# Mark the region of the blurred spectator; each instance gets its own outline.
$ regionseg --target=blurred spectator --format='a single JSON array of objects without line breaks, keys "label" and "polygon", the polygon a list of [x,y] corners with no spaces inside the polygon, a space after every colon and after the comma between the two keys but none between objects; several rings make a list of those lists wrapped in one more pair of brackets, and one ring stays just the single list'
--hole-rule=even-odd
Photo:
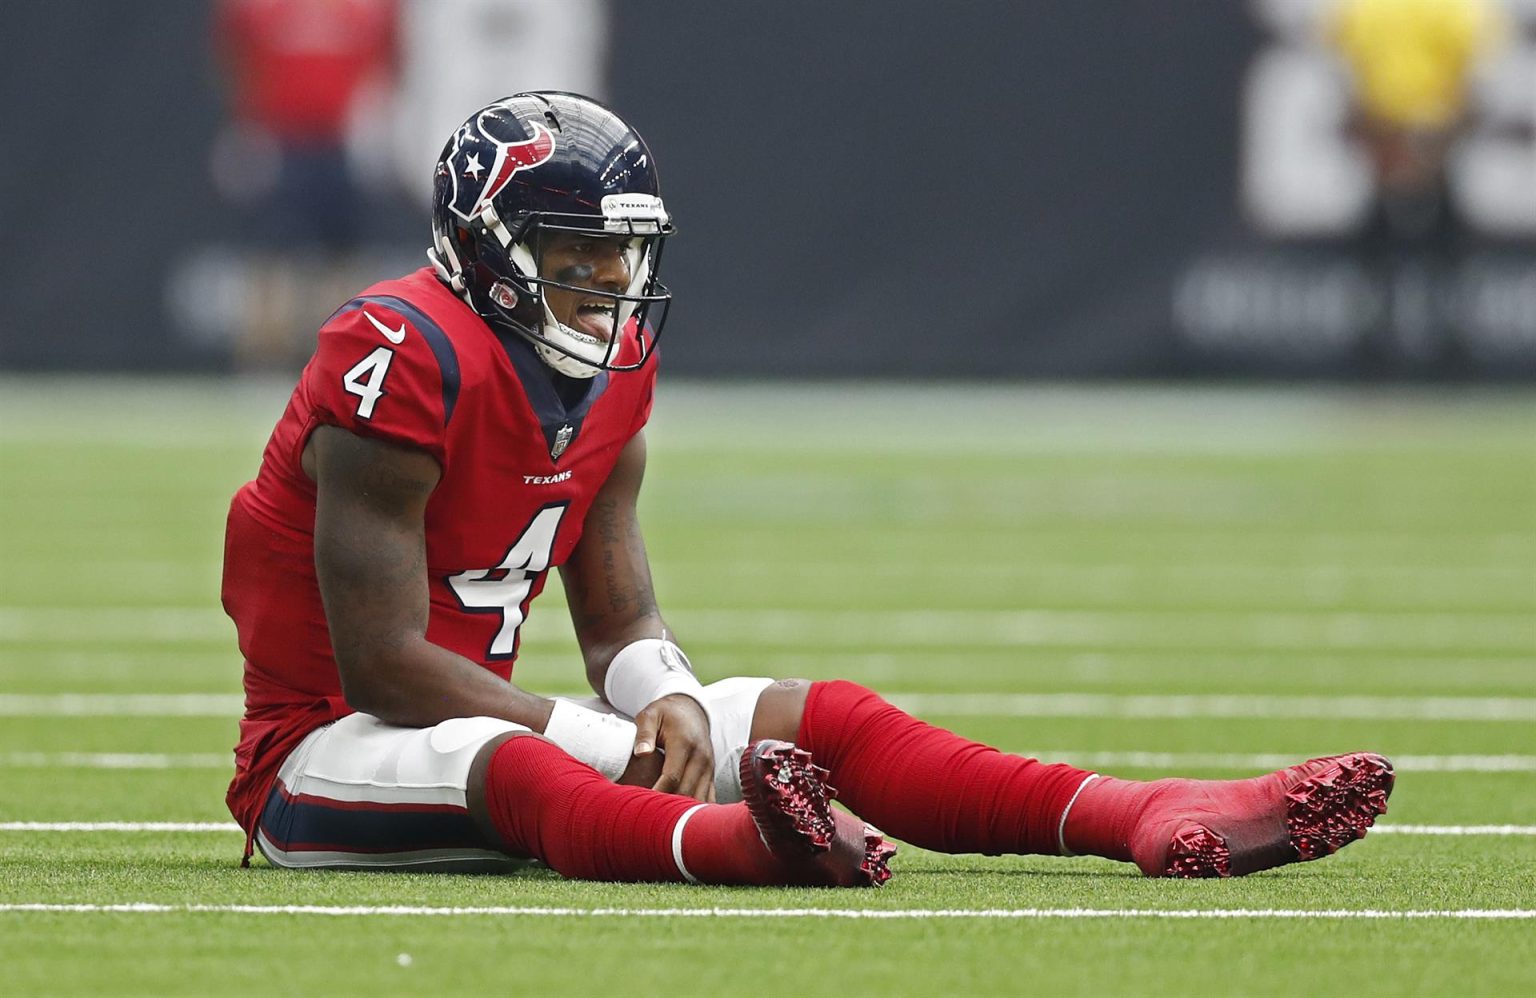
[{"label": "blurred spectator", "polygon": [[1326,35],[1347,68],[1351,84],[1350,135],[1362,145],[1378,187],[1376,227],[1384,228],[1395,238],[1423,237],[1448,223],[1446,184],[1448,157],[1470,122],[1469,93],[1472,70],[1489,56],[1503,35],[1501,12],[1491,0],[1340,0],[1326,26]]},{"label": "blurred spectator", "polygon": [[366,199],[349,159],[349,144],[360,108],[380,104],[397,70],[399,9],[396,0],[219,0],[214,19],[214,47],[229,90],[229,124],[215,144],[212,166],[216,188],[239,213],[241,236],[249,251],[243,276],[248,292],[234,333],[233,353],[239,367],[289,366],[304,359],[312,347],[313,303],[334,299],[335,289],[357,280],[355,252],[366,235]]},{"label": "blurred spectator", "polygon": [[213,182],[235,216],[173,262],[166,283],[167,306],[183,338],[233,361],[236,368],[297,368],[313,350],[313,330],[349,291],[416,263],[423,253],[410,214],[391,201],[413,194],[425,209],[442,140],[470,108],[525,89],[561,89],[601,96],[607,91],[611,9],[610,0],[215,0],[212,41],[228,94],[229,120],[212,148]]},{"label": "blurred spectator", "polygon": [[1536,183],[1536,3],[1518,7],[1493,0],[1250,0],[1267,38],[1250,65],[1242,96],[1241,198],[1251,229],[1233,238],[1232,246],[1194,261],[1175,289],[1176,326],[1195,353],[1219,364],[1257,356],[1295,370],[1379,376],[1461,377],[1475,370],[1497,370],[1528,355],[1533,343],[1529,318],[1536,306]]},{"label": "blurred spectator", "polygon": [[1273,35],[1252,63],[1243,100],[1243,194],[1246,213],[1263,235],[1348,240],[1376,228],[1401,238],[1420,238],[1436,226],[1472,225],[1491,234],[1522,235],[1536,231],[1536,202],[1528,176],[1531,147],[1530,53],[1524,46],[1506,46],[1505,12],[1496,0],[1261,0],[1253,9]]},{"label": "blurred spectator", "polygon": [[303,244],[345,249],[355,244],[359,233],[359,193],[346,161],[350,118],[361,99],[379,92],[395,74],[398,9],[395,0],[220,0],[215,21],[215,47],[230,88],[230,125],[215,156],[215,177],[224,196],[252,210],[255,237],[284,246]]}]

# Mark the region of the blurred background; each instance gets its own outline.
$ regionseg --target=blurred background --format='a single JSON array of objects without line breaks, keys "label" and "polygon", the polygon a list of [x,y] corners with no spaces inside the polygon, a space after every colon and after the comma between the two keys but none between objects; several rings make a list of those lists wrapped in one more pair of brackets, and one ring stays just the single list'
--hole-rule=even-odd
[{"label": "blurred background", "polygon": [[[662,273],[674,290],[641,504],[656,593],[701,675],[837,676],[870,685],[926,719],[1012,751],[1138,777],[1250,775],[1309,756],[1367,748],[1391,755],[1402,778],[1383,834],[1314,870],[1223,885],[1223,908],[1530,913],[1536,875],[1536,0],[776,0],[40,0],[0,2],[0,703],[0,904],[293,902],[292,881],[238,872],[240,837],[222,803],[242,704],[240,653],[218,599],[228,498],[252,473],[324,318],[370,282],[425,265],[428,179],[445,138],[474,108],[519,89],[570,88],[608,100],[650,141],[677,226]],[[1074,920],[1065,945],[1038,945],[1039,933],[929,930],[910,951],[784,934],[759,951],[824,954],[770,970],[797,995],[826,992],[826,959],[872,974],[863,990],[910,994],[941,966],[954,993],[1016,993],[1019,940],[1044,993],[1231,992],[1232,954],[1308,952],[1308,980],[1360,989],[1359,953],[1371,952],[1374,993],[1535,993],[1513,922],[1332,920],[1309,926],[1202,922],[1187,935],[1131,932],[1120,919]],[[476,993],[505,985],[480,928],[446,919],[462,957],[422,926],[385,932],[345,919],[286,942],[281,968],[233,921],[221,950],[203,914],[155,914],[158,935],[30,909],[5,915],[0,956],[20,993],[335,992],[337,957],[394,973],[405,935],[420,973],[461,965]],[[903,849],[909,879],[878,903],[912,908],[1205,905],[1203,899],[1048,859],[954,860]],[[548,877],[487,885],[423,878],[325,882],[335,903],[583,905]],[[582,694],[585,678],[559,586],[549,585],[523,630],[517,683],[542,694]],[[626,973],[680,936],[668,920],[594,956],[579,924],[530,966],[566,984],[573,966]],[[704,960],[700,988],[734,994],[756,965]],[[690,918],[691,945],[738,950],[738,927]],[[1283,989],[1298,977],[1244,958],[1245,987]],[[649,886],[616,897],[617,908],[658,904]],[[969,877],[981,869],[1013,872],[981,891]],[[506,920],[498,930],[519,945],[530,923]]]},{"label": "blurred background", "polygon": [[0,38],[0,142],[0,371],[293,371],[307,357],[317,324],[364,283],[424,264],[429,173],[445,136],[474,107],[517,89],[569,88],[607,99],[649,139],[679,228],[665,266],[678,303],[668,327],[667,371],[692,376],[1095,378],[1214,376],[1387,381],[1506,381],[1536,378],[1536,0],[1205,0],[936,4],[928,1],[628,4],[607,0],[70,0],[7,6]]}]

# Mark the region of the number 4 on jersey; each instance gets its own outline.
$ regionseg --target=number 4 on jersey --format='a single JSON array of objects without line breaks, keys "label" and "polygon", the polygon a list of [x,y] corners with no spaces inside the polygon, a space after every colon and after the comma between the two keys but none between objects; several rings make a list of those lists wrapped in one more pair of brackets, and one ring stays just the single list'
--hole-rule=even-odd
[{"label": "number 4 on jersey", "polygon": [[534,580],[548,569],[557,531],[568,504],[562,503],[544,507],[536,514],[522,534],[508,550],[499,565],[493,568],[468,570],[448,577],[447,582],[465,609],[502,613],[502,623],[489,648],[489,656],[494,658],[510,656],[516,647],[518,629],[525,618],[526,606]]},{"label": "number 4 on jersey", "polygon": [[378,347],[341,377],[345,391],[361,398],[356,414],[363,419],[370,419],[377,401],[386,394],[382,386],[394,355],[393,351],[385,347]]}]

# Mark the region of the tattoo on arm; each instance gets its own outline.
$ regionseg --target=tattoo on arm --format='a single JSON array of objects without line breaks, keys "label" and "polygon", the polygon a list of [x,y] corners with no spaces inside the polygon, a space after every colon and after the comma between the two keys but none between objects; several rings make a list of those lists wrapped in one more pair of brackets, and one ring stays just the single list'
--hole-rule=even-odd
[{"label": "tattoo on arm", "polygon": [[374,463],[364,467],[359,476],[359,483],[373,506],[381,513],[394,517],[404,516],[430,496],[435,483],[427,482],[414,475],[404,474],[386,464]]},{"label": "tattoo on arm", "polygon": [[[623,616],[634,619],[658,615],[653,587],[650,583],[641,535],[633,513],[613,499],[600,499],[591,509],[592,526],[596,528],[596,539],[601,540],[602,609],[585,613],[581,619],[585,624],[595,623],[606,617]],[[579,586],[583,604],[589,607],[592,594],[584,580]]]}]

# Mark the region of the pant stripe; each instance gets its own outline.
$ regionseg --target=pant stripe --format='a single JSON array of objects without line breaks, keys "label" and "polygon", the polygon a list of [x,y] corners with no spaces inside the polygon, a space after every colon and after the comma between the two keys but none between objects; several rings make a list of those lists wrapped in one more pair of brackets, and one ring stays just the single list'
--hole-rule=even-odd
[{"label": "pant stripe", "polygon": [[464,806],[393,802],[336,801],[307,794],[292,795],[278,779],[262,813],[260,827],[264,839],[282,852],[326,852],[372,854],[399,853],[423,850],[466,849],[490,849]]}]

